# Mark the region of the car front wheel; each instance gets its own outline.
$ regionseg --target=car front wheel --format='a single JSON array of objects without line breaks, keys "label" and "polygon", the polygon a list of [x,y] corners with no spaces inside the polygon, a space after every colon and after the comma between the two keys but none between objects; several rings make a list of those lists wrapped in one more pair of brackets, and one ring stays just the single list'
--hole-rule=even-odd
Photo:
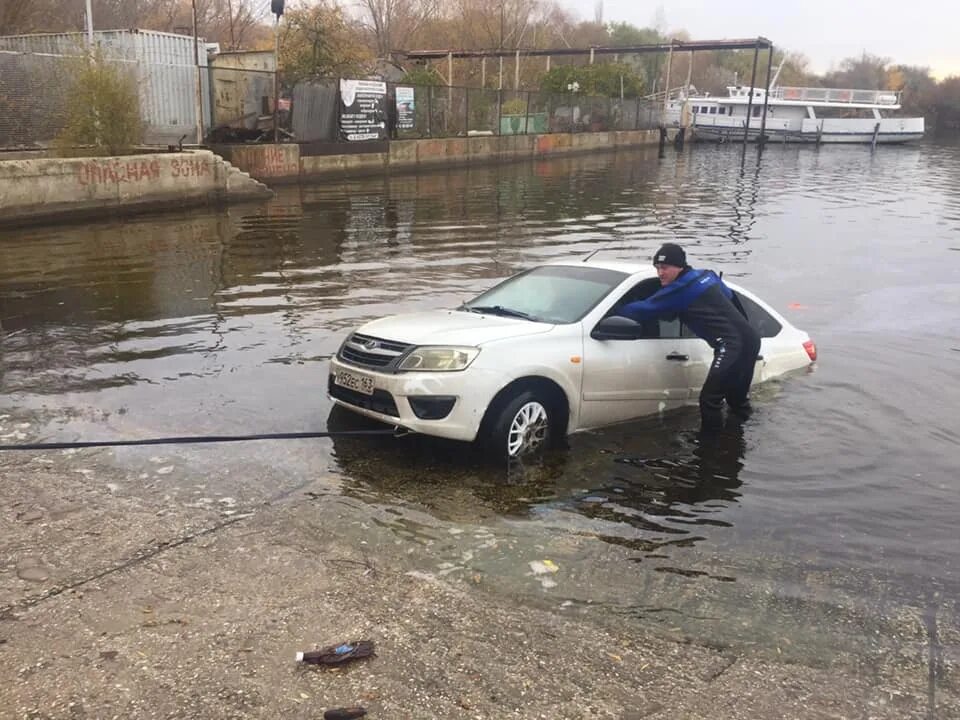
[{"label": "car front wheel", "polygon": [[491,427],[488,442],[491,451],[501,458],[511,459],[533,454],[546,448],[552,440],[553,420],[550,404],[533,392],[524,391],[504,405],[499,411]]}]

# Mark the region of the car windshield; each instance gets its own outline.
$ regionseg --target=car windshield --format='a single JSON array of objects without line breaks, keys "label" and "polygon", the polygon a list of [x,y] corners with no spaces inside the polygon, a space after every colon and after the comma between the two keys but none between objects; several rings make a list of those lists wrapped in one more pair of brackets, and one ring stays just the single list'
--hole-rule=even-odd
[{"label": "car windshield", "polygon": [[564,324],[578,321],[604,297],[627,277],[626,273],[592,267],[566,266],[540,266],[512,277],[461,306],[465,310],[521,318],[537,322]]}]

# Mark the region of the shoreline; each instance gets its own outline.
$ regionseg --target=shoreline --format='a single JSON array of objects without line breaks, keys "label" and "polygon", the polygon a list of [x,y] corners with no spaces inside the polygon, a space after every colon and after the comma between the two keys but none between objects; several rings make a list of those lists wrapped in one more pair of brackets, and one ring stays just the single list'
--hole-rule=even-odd
[{"label": "shoreline", "polygon": [[322,183],[363,176],[415,173],[420,170],[509,163],[602,152],[607,153],[653,145],[659,141],[659,131],[626,131],[597,133],[468,137],[395,141],[336,147],[325,145],[216,145],[209,149],[167,153],[151,153],[118,157],[74,158],[23,157],[0,161],[0,227],[30,226],[158,212],[184,208],[205,207],[269,199],[273,194],[269,186]]}]

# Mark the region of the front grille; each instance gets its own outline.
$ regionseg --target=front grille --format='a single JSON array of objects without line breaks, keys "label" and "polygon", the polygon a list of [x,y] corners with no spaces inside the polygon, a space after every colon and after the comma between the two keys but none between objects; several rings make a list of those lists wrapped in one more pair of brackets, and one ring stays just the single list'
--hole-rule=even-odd
[{"label": "front grille", "polygon": [[408,344],[384,339],[358,333],[353,333],[345,342],[338,353],[338,359],[355,366],[383,369],[395,369],[400,359],[415,346]]},{"label": "front grille", "polygon": [[376,389],[372,395],[367,395],[335,384],[332,374],[328,380],[328,391],[330,396],[351,405],[394,417],[399,417],[399,413],[393,396],[385,390]]}]

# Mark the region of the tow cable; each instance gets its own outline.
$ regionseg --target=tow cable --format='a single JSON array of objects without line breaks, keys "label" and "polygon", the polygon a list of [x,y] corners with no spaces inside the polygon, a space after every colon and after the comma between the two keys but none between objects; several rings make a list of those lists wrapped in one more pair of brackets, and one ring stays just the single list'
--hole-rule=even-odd
[{"label": "tow cable", "polygon": [[378,436],[391,435],[398,438],[410,433],[400,428],[391,429],[304,432],[292,433],[267,433],[250,435],[194,436],[155,438],[132,440],[82,441],[70,442],[59,442],[0,445],[0,451],[38,451],[133,446],[221,443],[243,442],[262,440],[290,440],[324,438],[351,436]]}]

